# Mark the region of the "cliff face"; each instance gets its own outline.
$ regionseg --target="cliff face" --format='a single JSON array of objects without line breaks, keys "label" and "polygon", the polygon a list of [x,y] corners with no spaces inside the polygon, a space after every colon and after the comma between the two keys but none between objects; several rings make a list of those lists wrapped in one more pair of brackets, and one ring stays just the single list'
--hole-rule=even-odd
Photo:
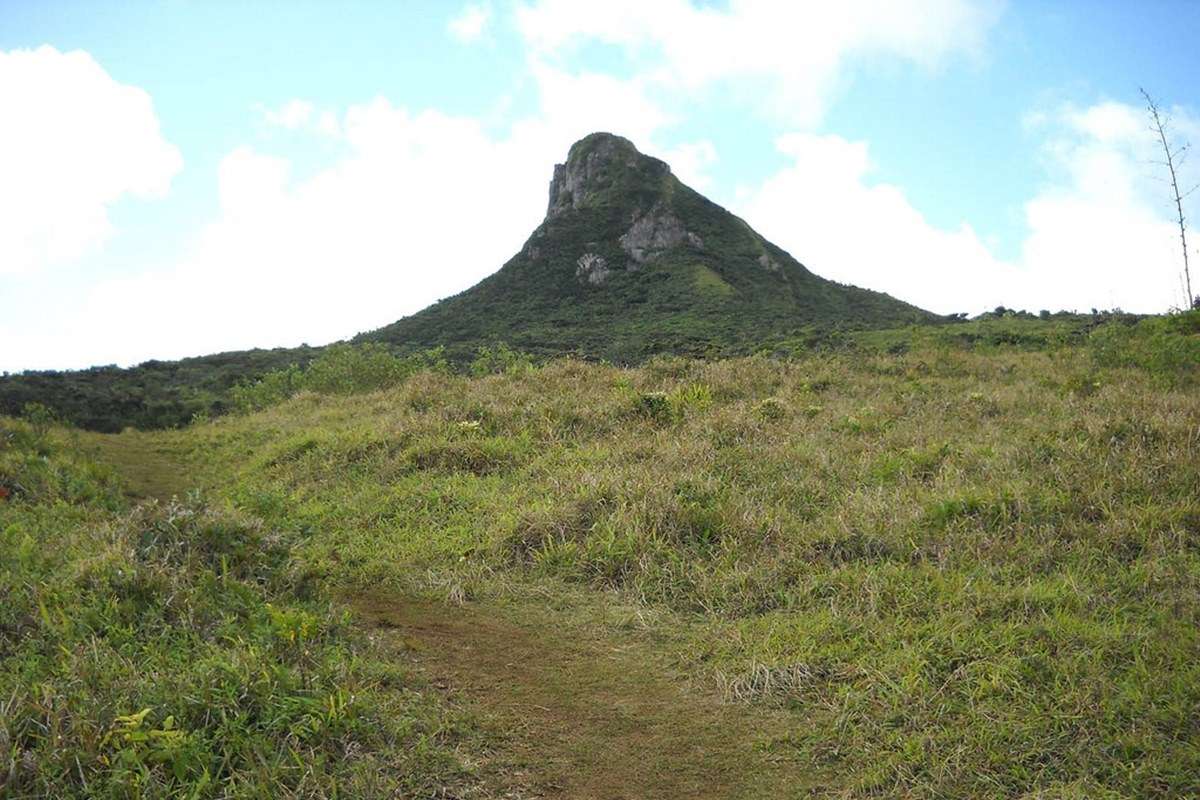
[{"label": "cliff face", "polygon": [[[666,163],[640,153],[629,140],[608,133],[597,133],[586,137],[571,148],[566,162],[555,166],[550,185],[547,222],[566,213],[609,204],[628,205],[630,224],[616,239],[625,256],[623,264],[614,264],[598,253],[582,252],[576,260],[579,281],[593,286],[603,284],[616,269],[634,271],[674,248],[683,246],[698,251],[704,251],[704,240],[698,233],[689,229],[674,211],[672,199],[682,187]],[[628,202],[639,195],[653,202]]]},{"label": "cliff face", "polygon": [[627,177],[629,172],[642,173],[652,179],[670,175],[670,169],[664,162],[642,155],[629,140],[612,134],[596,133],[584,138],[571,147],[566,162],[555,166],[550,186],[547,218],[551,218],[571,209],[578,209],[601,200],[607,195],[620,190],[623,177]]}]

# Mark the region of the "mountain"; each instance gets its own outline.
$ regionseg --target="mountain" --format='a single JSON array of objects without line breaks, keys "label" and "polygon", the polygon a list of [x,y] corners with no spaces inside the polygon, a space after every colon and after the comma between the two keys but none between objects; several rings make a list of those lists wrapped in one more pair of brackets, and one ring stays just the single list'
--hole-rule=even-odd
[{"label": "mountain", "polygon": [[[404,353],[443,345],[450,361],[469,360],[479,347],[501,342],[539,356],[570,354],[631,364],[658,353],[714,356],[748,353],[792,339],[811,341],[836,330],[889,327],[940,320],[934,315],[881,293],[835,283],[817,276],[738,218],[677,180],[666,163],[640,153],[626,138],[597,132],[572,145],[565,163],[555,166],[546,217],[515,256],[475,287],[383,328],[359,335],[354,341],[384,343]],[[27,403],[41,403],[72,423],[94,430],[168,427],[187,423],[195,413],[222,413],[232,387],[293,363],[303,366],[321,351],[307,347],[233,352],[176,361],[151,361],[133,368],[101,367],[78,371],[46,371],[0,376],[0,414],[19,414]]]},{"label": "mountain", "polygon": [[496,340],[539,355],[570,353],[630,363],[656,353],[717,354],[746,352],[788,337],[837,328],[885,327],[937,320],[937,316],[883,294],[819,278],[740,219],[683,184],[663,161],[641,154],[629,140],[609,133],[594,133],[572,145],[565,163],[555,166],[546,217],[520,250],[501,269],[472,288],[381,329],[360,335],[356,340],[383,342],[408,349],[444,345],[453,352]]}]

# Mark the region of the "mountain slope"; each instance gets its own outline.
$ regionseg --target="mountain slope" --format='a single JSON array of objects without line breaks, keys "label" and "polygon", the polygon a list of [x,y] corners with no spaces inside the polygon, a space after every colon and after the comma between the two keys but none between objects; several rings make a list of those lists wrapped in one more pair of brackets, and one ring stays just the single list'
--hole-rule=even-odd
[{"label": "mountain slope", "polygon": [[471,289],[358,339],[411,347],[471,347],[494,340],[540,354],[574,353],[629,362],[658,352],[711,353],[745,352],[808,328],[879,327],[936,320],[936,316],[888,296],[820,278],[733,215],[680,182],[663,161],[643,155],[625,138],[598,132],[577,142],[553,175],[547,216],[524,245],[500,270]]}]

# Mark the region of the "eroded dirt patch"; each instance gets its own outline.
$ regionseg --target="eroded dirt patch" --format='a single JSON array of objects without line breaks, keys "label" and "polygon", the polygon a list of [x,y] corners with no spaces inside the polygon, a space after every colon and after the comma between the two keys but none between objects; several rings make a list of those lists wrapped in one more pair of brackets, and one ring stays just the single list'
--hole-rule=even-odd
[{"label": "eroded dirt patch", "polygon": [[721,703],[720,698],[689,687],[653,648],[640,641],[566,622],[547,609],[469,604],[465,606],[377,595],[358,595],[350,600],[362,619],[389,644],[414,657],[434,682],[462,699],[499,737],[501,743],[483,770],[501,796],[590,800],[648,800],[658,798],[781,798],[805,796],[809,781],[800,766],[771,756],[769,741],[786,733],[783,715]]}]

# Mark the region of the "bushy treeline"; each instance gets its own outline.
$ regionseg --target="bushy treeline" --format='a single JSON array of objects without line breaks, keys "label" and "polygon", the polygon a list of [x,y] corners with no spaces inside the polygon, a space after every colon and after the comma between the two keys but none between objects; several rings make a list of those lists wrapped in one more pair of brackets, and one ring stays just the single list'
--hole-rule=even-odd
[{"label": "bushy treeline", "polygon": [[291,364],[305,365],[321,351],[317,348],[303,346],[299,348],[232,352],[175,361],[149,361],[134,367],[101,366],[83,370],[57,371],[34,371],[0,376],[0,415],[17,416],[28,403],[39,403],[52,410],[59,419],[84,429],[114,433],[125,428],[155,429],[185,426],[197,413],[213,415],[226,412],[232,387]]},{"label": "bushy treeline", "polygon": [[110,798],[351,797],[430,796],[454,782],[459,768],[443,741],[446,719],[417,693],[402,670],[378,657],[324,596],[314,574],[292,556],[293,537],[252,517],[210,506],[199,499],[129,508],[112,473],[84,459],[47,427],[0,418],[0,732],[0,797]]},{"label": "bushy treeline", "polygon": [[1100,366],[1137,368],[1146,370],[1164,382],[1173,385],[1194,383],[1200,376],[1200,309],[1184,313],[1144,319],[1131,326],[1111,323],[1098,328],[1090,335],[1089,344],[1096,362]]},{"label": "bushy treeline", "polygon": [[[129,427],[148,429],[181,427],[197,417],[215,417],[229,411],[261,409],[303,390],[332,394],[387,388],[420,370],[449,370],[470,374],[503,369],[562,351],[538,349],[534,356],[503,344],[458,343],[421,350],[398,348],[383,343],[367,342],[354,344],[340,343],[323,347],[234,352],[174,362],[152,361],[127,370],[111,366],[78,371],[25,373],[0,377],[0,414],[18,415],[29,402],[44,405],[60,420],[91,431],[114,432]],[[668,331],[658,348],[616,359],[615,363],[639,363],[655,353],[716,357],[756,352],[785,358],[821,350],[860,350],[898,353],[910,350],[1004,348],[1035,351],[1082,345],[1092,347],[1099,364],[1146,368],[1169,381],[1190,380],[1197,367],[1197,311],[1160,317],[1141,317],[1114,311],[1083,315],[1063,312],[1041,316],[998,309],[973,320],[875,330],[849,331],[808,327],[784,337],[727,347],[675,350]]]},{"label": "bushy treeline", "polygon": [[[398,354],[386,346],[378,343],[351,344],[339,343],[327,348],[304,369],[294,364],[282,369],[271,371],[255,381],[235,386],[231,393],[230,408],[240,412],[260,410],[281,402],[302,391],[339,395],[379,390],[396,386],[411,376],[421,371],[448,372],[454,370],[441,347],[405,355]],[[474,375],[481,375],[521,368],[532,364],[531,356],[514,351],[505,344],[478,348],[473,360],[461,370]]]}]

